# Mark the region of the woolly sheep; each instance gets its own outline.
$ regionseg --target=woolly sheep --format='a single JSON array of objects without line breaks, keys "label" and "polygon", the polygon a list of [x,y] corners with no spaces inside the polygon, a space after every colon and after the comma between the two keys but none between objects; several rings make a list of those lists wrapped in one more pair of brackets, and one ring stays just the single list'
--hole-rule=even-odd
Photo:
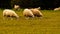
[{"label": "woolly sheep", "polygon": [[19,5],[14,5],[14,9],[17,10],[19,10],[20,5],[19,7]]},{"label": "woolly sheep", "polygon": [[55,7],[54,11],[59,10],[60,10],[60,7],[56,8]]},{"label": "woolly sheep", "polygon": [[10,17],[14,17],[19,18],[19,17],[15,12],[15,11],[9,9],[5,9],[4,11],[3,9],[3,16]]},{"label": "woolly sheep", "polygon": [[24,9],[23,14],[25,17],[34,17],[34,16],[31,10],[29,9]]},{"label": "woolly sheep", "polygon": [[40,17],[44,16],[43,15],[39,9],[40,8],[31,8],[33,9],[29,9],[33,12],[34,16]]}]

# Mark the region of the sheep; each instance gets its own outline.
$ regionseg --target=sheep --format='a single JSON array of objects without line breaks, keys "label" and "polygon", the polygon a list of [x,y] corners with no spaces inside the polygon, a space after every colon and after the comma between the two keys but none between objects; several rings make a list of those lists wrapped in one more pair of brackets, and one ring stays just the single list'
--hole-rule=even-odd
[{"label": "sheep", "polygon": [[4,10],[3,11],[3,17],[12,17],[19,18],[19,16],[15,13],[16,12],[10,9],[6,9]]},{"label": "sheep", "polygon": [[34,16],[40,17],[44,16],[43,15],[39,9],[40,8],[31,8],[33,9],[29,9],[33,12]]},{"label": "sheep", "polygon": [[28,17],[34,17],[34,16],[31,10],[26,8],[25,10],[24,8],[23,15],[23,16]]},{"label": "sheep", "polygon": [[54,11],[59,10],[60,10],[60,7],[56,8],[55,7]]},{"label": "sheep", "polygon": [[17,10],[19,10],[20,6],[18,5],[14,5],[14,9]]}]

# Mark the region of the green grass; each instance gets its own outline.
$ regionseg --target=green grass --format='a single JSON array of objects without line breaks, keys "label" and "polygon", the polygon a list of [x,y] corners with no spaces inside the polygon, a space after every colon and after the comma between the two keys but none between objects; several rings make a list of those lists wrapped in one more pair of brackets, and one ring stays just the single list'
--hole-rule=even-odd
[{"label": "green grass", "polygon": [[25,17],[23,17],[22,12],[24,10],[18,11],[15,12],[20,16],[19,20],[14,19],[12,20],[9,18],[7,18],[3,19],[2,12],[1,8],[0,10],[0,34],[60,34],[60,11],[46,10],[41,10],[44,16],[42,17],[44,18],[39,18],[37,17],[29,19],[25,19]]}]

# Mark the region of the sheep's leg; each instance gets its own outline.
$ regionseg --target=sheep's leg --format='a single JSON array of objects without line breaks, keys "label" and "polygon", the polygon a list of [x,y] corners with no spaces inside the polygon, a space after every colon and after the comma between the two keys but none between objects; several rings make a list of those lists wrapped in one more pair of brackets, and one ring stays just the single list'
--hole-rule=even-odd
[{"label": "sheep's leg", "polygon": [[7,15],[3,15],[3,20],[5,20],[6,16]]},{"label": "sheep's leg", "polygon": [[3,17],[3,20],[5,20],[5,17]]}]

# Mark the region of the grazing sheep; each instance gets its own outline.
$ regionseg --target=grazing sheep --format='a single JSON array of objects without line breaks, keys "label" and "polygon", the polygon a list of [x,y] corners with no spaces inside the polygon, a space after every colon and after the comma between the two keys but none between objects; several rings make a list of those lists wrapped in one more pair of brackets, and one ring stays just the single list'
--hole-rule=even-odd
[{"label": "grazing sheep", "polygon": [[19,5],[14,5],[14,9],[17,10],[19,10],[20,5],[19,7]]},{"label": "grazing sheep", "polygon": [[24,9],[23,14],[25,17],[34,17],[34,16],[31,10],[29,9]]},{"label": "grazing sheep", "polygon": [[9,9],[5,9],[4,11],[3,9],[3,16],[6,17],[4,16],[9,17],[14,17],[19,18],[19,17],[15,12],[15,11]]},{"label": "grazing sheep", "polygon": [[29,9],[33,12],[34,16],[40,17],[44,16],[43,15],[39,9],[40,8],[32,8],[34,9]]},{"label": "grazing sheep", "polygon": [[60,10],[60,7],[56,8],[55,7],[54,11],[59,10]]}]

